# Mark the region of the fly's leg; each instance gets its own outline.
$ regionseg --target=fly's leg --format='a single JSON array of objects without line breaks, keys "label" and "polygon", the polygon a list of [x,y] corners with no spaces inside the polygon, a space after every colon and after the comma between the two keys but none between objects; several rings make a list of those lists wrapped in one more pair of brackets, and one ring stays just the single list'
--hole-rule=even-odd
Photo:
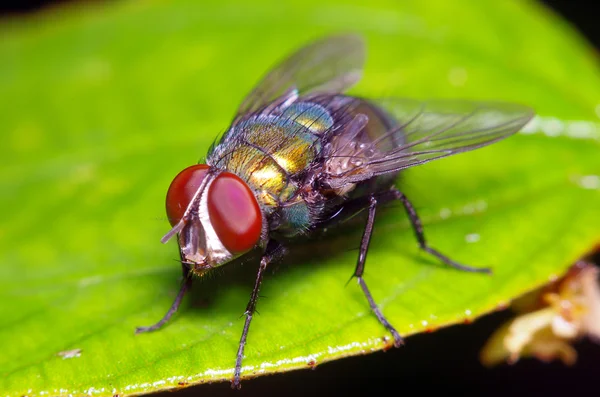
[{"label": "fly's leg", "polygon": [[177,311],[187,291],[191,286],[192,282],[192,274],[186,264],[182,264],[182,268],[184,275],[184,279],[181,286],[178,294],[173,303],[168,311],[160,321],[155,324],[151,326],[144,326],[136,328],[136,334],[153,331],[158,329],[162,327]]},{"label": "fly's leg", "polygon": [[364,280],[363,276],[365,263],[370,241],[372,235],[377,205],[383,204],[395,200],[400,200],[403,204],[407,212],[421,249],[435,256],[446,264],[452,267],[463,271],[489,273],[492,271],[488,268],[476,268],[463,265],[454,261],[428,245],[425,238],[422,224],[413,205],[404,194],[395,189],[389,191],[372,195],[368,197],[368,204],[359,199],[348,206],[350,217],[359,212],[366,207],[368,210],[367,222],[362,237],[357,263],[353,277],[357,278],[358,282],[366,297],[373,312],[374,312],[381,324],[385,326],[394,337],[394,345],[397,347],[403,344],[403,339],[395,329],[384,316],[376,304]]},{"label": "fly's leg", "polygon": [[357,278],[358,282],[366,297],[372,310],[375,314],[382,325],[393,335],[394,341],[394,346],[399,347],[404,343],[402,338],[395,328],[388,322],[375,302],[369,290],[363,277],[364,267],[374,224],[376,210],[378,202],[375,195],[371,195],[369,204],[367,223],[364,230],[360,246],[359,255],[355,271],[353,276]]},{"label": "fly's leg", "polygon": [[246,317],[241,338],[239,344],[234,372],[234,376],[231,387],[235,389],[240,389],[241,387],[240,380],[243,356],[250,324],[255,311],[260,287],[261,285],[264,272],[269,264],[280,257],[285,254],[285,250],[278,242],[271,240],[267,246],[267,249],[261,259],[254,287],[252,292],[244,314]]},{"label": "fly's leg", "polygon": [[[174,301],[172,305],[168,311],[160,321],[155,324],[151,326],[144,326],[136,328],[136,334],[153,331],[158,329],[162,327],[177,311],[187,291],[191,286],[192,282],[192,273],[190,270],[189,265],[182,261],[182,271],[184,280],[183,281],[177,296]],[[180,255],[183,259],[183,254],[180,248]]]},{"label": "fly's leg", "polygon": [[467,266],[456,262],[428,245],[425,238],[422,224],[413,205],[405,195],[399,191],[394,189],[392,191],[396,199],[402,202],[408,215],[421,249],[433,255],[448,265],[459,270],[470,272],[491,273],[491,268],[479,268]]},{"label": "fly's leg", "polygon": [[454,261],[437,250],[429,246],[424,235],[422,223],[414,207],[407,197],[397,189],[390,190],[374,194],[345,203],[343,207],[332,217],[322,224],[322,227],[326,227],[337,222],[345,222],[371,206],[370,200],[376,199],[378,206],[396,200],[401,201],[407,213],[419,244],[420,248],[436,257],[449,266],[456,269],[469,272],[490,273],[492,272],[490,268],[479,268],[467,266]]}]

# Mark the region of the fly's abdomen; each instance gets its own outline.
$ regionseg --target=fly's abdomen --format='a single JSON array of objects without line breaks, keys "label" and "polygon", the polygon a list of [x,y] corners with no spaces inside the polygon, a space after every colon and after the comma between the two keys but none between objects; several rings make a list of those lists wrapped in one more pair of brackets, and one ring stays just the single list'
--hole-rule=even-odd
[{"label": "fly's abdomen", "polygon": [[[351,196],[365,194],[376,191],[390,184],[394,179],[396,175],[388,175],[381,177],[370,177],[368,162],[374,158],[381,158],[403,144],[404,138],[402,129],[398,127],[397,121],[382,109],[366,100],[348,96],[340,95],[328,101],[332,114],[341,116],[335,122],[340,129],[325,143],[323,171],[334,179],[336,184],[331,186],[331,190],[335,195],[347,197],[351,191]],[[358,183],[361,189],[356,189]]]}]

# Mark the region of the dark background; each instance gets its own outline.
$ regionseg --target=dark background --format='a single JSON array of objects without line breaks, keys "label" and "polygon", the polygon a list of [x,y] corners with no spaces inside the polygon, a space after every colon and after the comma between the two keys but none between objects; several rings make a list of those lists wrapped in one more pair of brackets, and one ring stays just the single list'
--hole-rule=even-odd
[{"label": "dark background", "polygon": [[[155,397],[187,397],[199,395],[222,396],[226,395],[245,396],[262,396],[281,395],[290,396],[341,395],[383,395],[446,394],[500,396],[512,395],[545,396],[600,395],[598,384],[600,377],[600,346],[585,340],[575,344],[579,354],[578,364],[570,368],[558,362],[546,364],[535,360],[523,360],[513,366],[504,365],[493,369],[485,369],[478,362],[479,351],[491,333],[511,316],[505,311],[486,316],[468,326],[454,326],[429,334],[416,335],[409,338],[405,347],[363,356],[349,358],[319,365],[313,370],[294,371],[286,374],[268,376],[242,382],[242,390],[237,392],[231,390],[228,383],[195,386],[178,392],[159,393]],[[600,21],[593,1],[546,0],[541,1],[570,21],[596,48],[600,48]],[[76,0],[7,1],[0,5],[0,14],[7,16],[38,12],[55,3],[68,3]]]}]

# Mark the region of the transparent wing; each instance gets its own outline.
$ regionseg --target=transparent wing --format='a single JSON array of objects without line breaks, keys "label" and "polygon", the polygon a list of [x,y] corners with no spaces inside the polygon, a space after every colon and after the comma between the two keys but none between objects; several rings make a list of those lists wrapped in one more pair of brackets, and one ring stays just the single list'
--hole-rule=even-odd
[{"label": "transparent wing", "polygon": [[529,107],[513,103],[448,100],[435,100],[424,102],[400,98],[367,101],[387,113],[392,128],[374,133],[368,128],[363,128],[361,132],[351,134],[358,145],[351,145],[338,138],[339,144],[335,145],[335,136],[328,156],[329,168],[329,184],[333,187],[362,180],[374,176],[397,171],[444,157],[476,149],[501,140],[519,131],[535,114]]},{"label": "transparent wing", "polygon": [[346,90],[358,82],[362,76],[362,72],[365,59],[365,45],[360,36],[349,34],[328,37],[314,42],[299,50],[287,58],[268,73],[263,78],[241,104],[236,115],[234,123],[244,117],[244,115],[254,113],[280,98],[292,95],[301,95],[317,93],[340,93]]}]

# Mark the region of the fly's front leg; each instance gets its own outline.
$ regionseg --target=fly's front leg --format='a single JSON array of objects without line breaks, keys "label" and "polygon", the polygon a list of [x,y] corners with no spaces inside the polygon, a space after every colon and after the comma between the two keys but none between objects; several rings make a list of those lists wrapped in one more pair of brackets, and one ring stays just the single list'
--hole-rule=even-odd
[{"label": "fly's front leg", "polygon": [[366,297],[372,310],[375,314],[380,322],[392,335],[394,339],[394,345],[399,348],[403,343],[403,339],[394,327],[387,320],[375,302],[369,290],[363,277],[365,263],[369,245],[372,234],[378,201],[375,195],[371,195],[368,210],[368,214],[367,223],[362,238],[357,263],[354,274]]},{"label": "fly's front leg", "polygon": [[180,252],[183,280],[180,290],[172,305],[168,311],[160,321],[155,324],[151,326],[142,326],[136,328],[136,334],[153,331],[158,329],[162,327],[177,311],[186,293],[192,285],[192,273],[188,264],[183,261],[184,257],[180,247]]},{"label": "fly's front leg", "polygon": [[402,202],[408,215],[421,249],[433,255],[449,266],[464,271],[486,273],[491,273],[491,268],[477,268],[464,265],[456,262],[428,245],[425,238],[422,224],[413,205],[405,195],[399,191],[395,189],[391,191],[394,193],[396,199]]},{"label": "fly's front leg", "polygon": [[181,286],[177,296],[174,301],[172,305],[168,311],[160,321],[155,324],[151,326],[142,326],[136,328],[136,334],[153,331],[158,329],[162,327],[177,311],[182,301],[184,296],[191,286],[192,282],[192,274],[186,264],[182,263],[182,268],[184,279]]},{"label": "fly's front leg", "polygon": [[250,324],[254,313],[263,276],[268,264],[276,260],[285,254],[285,248],[273,239],[267,244],[267,249],[261,259],[254,287],[249,301],[244,314],[246,317],[242,334],[239,344],[236,360],[234,375],[232,382],[232,388],[239,389],[241,388],[240,380],[243,356]]}]

